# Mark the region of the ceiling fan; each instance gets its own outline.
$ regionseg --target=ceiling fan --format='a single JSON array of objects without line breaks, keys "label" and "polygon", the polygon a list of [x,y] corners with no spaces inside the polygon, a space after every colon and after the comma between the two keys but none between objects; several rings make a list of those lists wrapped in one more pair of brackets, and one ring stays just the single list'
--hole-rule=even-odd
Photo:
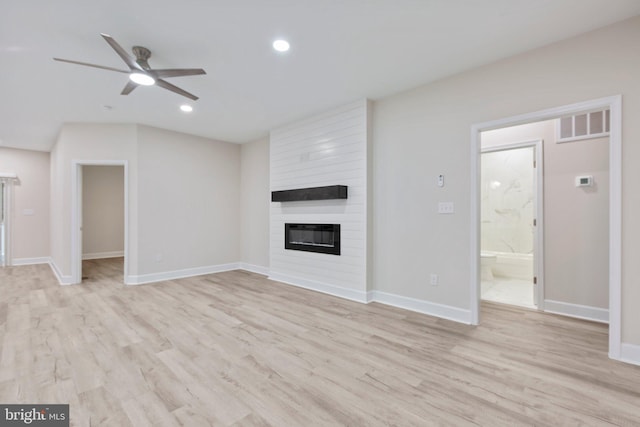
[{"label": "ceiling fan", "polygon": [[164,78],[207,74],[203,69],[152,69],[147,62],[151,55],[151,51],[145,47],[137,46],[133,46],[132,51],[135,56],[135,58],[130,55],[109,35],[105,34],[100,34],[122,59],[129,68],[129,70],[125,70],[94,64],[58,58],[53,58],[54,60],[64,62],[86,66],[129,74],[130,79],[125,86],[121,93],[123,95],[128,95],[139,85],[149,86],[154,84],[165,89],[186,97],[195,101],[198,97],[164,80]]}]

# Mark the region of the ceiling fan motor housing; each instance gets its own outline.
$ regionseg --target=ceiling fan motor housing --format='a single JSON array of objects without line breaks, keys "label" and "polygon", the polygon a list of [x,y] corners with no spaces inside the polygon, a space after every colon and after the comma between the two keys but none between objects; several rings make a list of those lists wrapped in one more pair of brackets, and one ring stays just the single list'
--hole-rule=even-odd
[{"label": "ceiling fan motor housing", "polygon": [[136,57],[136,61],[143,69],[147,70],[151,69],[147,61],[151,55],[151,51],[145,47],[137,46],[133,46],[132,51]]}]

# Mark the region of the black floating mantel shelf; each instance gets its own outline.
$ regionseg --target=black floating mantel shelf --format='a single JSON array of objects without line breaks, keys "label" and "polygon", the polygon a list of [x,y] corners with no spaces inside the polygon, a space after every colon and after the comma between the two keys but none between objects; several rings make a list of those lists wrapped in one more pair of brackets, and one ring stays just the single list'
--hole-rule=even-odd
[{"label": "black floating mantel shelf", "polygon": [[332,185],[334,186],[329,186],[306,188],[288,190],[276,191],[272,191],[271,202],[277,202],[308,201],[316,200],[347,199],[347,186],[341,185]]}]

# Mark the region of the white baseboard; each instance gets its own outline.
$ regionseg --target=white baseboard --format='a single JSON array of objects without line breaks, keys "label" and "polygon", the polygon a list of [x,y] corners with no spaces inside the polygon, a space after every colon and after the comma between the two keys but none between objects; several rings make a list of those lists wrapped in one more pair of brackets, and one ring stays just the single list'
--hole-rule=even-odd
[{"label": "white baseboard", "polygon": [[299,287],[327,294],[362,303],[368,303],[367,292],[354,290],[338,286],[292,276],[285,274],[270,272],[268,279]]},{"label": "white baseboard", "polygon": [[85,260],[102,259],[111,258],[124,257],[124,251],[113,251],[109,252],[91,253],[83,254],[82,259]]},{"label": "white baseboard", "polygon": [[558,314],[602,323],[609,323],[609,310],[600,308],[569,303],[550,300],[544,300],[544,311],[550,313]]},{"label": "white baseboard", "polygon": [[47,264],[51,261],[49,257],[38,257],[36,258],[16,258],[12,259],[11,265],[14,266],[32,265],[41,264]]},{"label": "white baseboard", "polygon": [[227,271],[235,270],[240,268],[240,263],[228,263],[230,264],[225,264],[201,267],[157,273],[138,275],[128,275],[125,281],[125,284],[130,285],[136,285],[163,281],[196,276],[217,273]]},{"label": "white baseboard", "polygon": [[239,264],[239,269],[267,276],[269,276],[269,271],[270,271],[268,267],[259,266],[247,263],[241,262]]},{"label": "white baseboard", "polygon": [[639,365],[640,367],[640,345],[631,344],[627,343],[621,343],[621,354],[620,361],[632,364]]},{"label": "white baseboard", "polygon": [[440,304],[418,299],[378,291],[369,292],[372,301],[428,315],[442,318],[465,324],[471,324],[471,314],[470,310],[462,309],[456,307]]},{"label": "white baseboard", "polygon": [[387,293],[379,291],[371,291],[365,292],[295,277],[284,274],[271,272],[268,279],[335,296],[362,303],[377,302],[388,305],[446,319],[466,324],[471,324],[471,315],[470,311],[454,307]]},{"label": "white baseboard", "polygon": [[61,285],[69,285],[73,284],[71,276],[64,276],[61,272],[56,263],[51,259],[50,258],[48,262],[56,278],[60,284]]}]

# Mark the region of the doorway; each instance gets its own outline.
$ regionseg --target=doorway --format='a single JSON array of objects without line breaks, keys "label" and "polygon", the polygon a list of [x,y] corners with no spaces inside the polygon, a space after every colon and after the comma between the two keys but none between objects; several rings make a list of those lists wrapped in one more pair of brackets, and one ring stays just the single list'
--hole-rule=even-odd
[{"label": "doorway", "polygon": [[543,234],[542,183],[542,140],[492,145],[503,138],[491,138],[491,132],[482,134],[480,187],[481,195],[481,255],[480,259],[481,299],[534,309],[542,309],[543,299],[542,284],[542,238]]},{"label": "doorway", "polygon": [[[127,161],[73,161],[72,188],[72,284],[80,284],[83,279],[83,271],[82,266],[84,258],[96,258],[124,257],[123,268],[123,283],[128,276],[129,230],[128,192],[128,168]],[[105,205],[106,191],[113,193],[113,190],[107,190],[107,184],[113,187],[113,183],[109,184],[105,174],[107,170],[118,171],[121,175],[119,183],[120,207],[116,207],[115,215],[121,215],[122,223],[118,231],[113,231],[111,224],[107,233],[105,219],[109,219],[109,206]],[[85,192],[85,184],[93,185],[91,195]],[[88,241],[84,228],[85,224],[92,228],[85,231],[91,235]],[[92,242],[89,247],[83,248],[88,242]],[[114,240],[113,232],[119,234]],[[85,210],[91,217],[85,217]],[[118,239],[124,243],[117,245]],[[115,240],[117,246],[113,246]]]},{"label": "doorway", "polygon": [[561,118],[591,111],[609,110],[610,117],[608,185],[609,190],[608,205],[609,218],[608,237],[608,293],[609,307],[608,312],[609,334],[609,358],[620,360],[621,356],[621,211],[621,162],[621,97],[619,95],[545,110],[473,125],[471,129],[471,251],[470,309],[471,324],[480,324],[480,234],[481,206],[480,191],[481,149],[480,138],[481,132],[529,123]]},{"label": "doorway", "polygon": [[6,222],[8,215],[6,207],[7,203],[6,202],[6,186],[4,181],[0,180],[0,267],[5,267],[7,264],[7,249],[8,245],[7,238],[7,231]]},{"label": "doorway", "polygon": [[16,173],[0,173],[0,267],[3,267],[12,265],[11,244],[11,207],[13,188],[13,184],[19,182]]}]

